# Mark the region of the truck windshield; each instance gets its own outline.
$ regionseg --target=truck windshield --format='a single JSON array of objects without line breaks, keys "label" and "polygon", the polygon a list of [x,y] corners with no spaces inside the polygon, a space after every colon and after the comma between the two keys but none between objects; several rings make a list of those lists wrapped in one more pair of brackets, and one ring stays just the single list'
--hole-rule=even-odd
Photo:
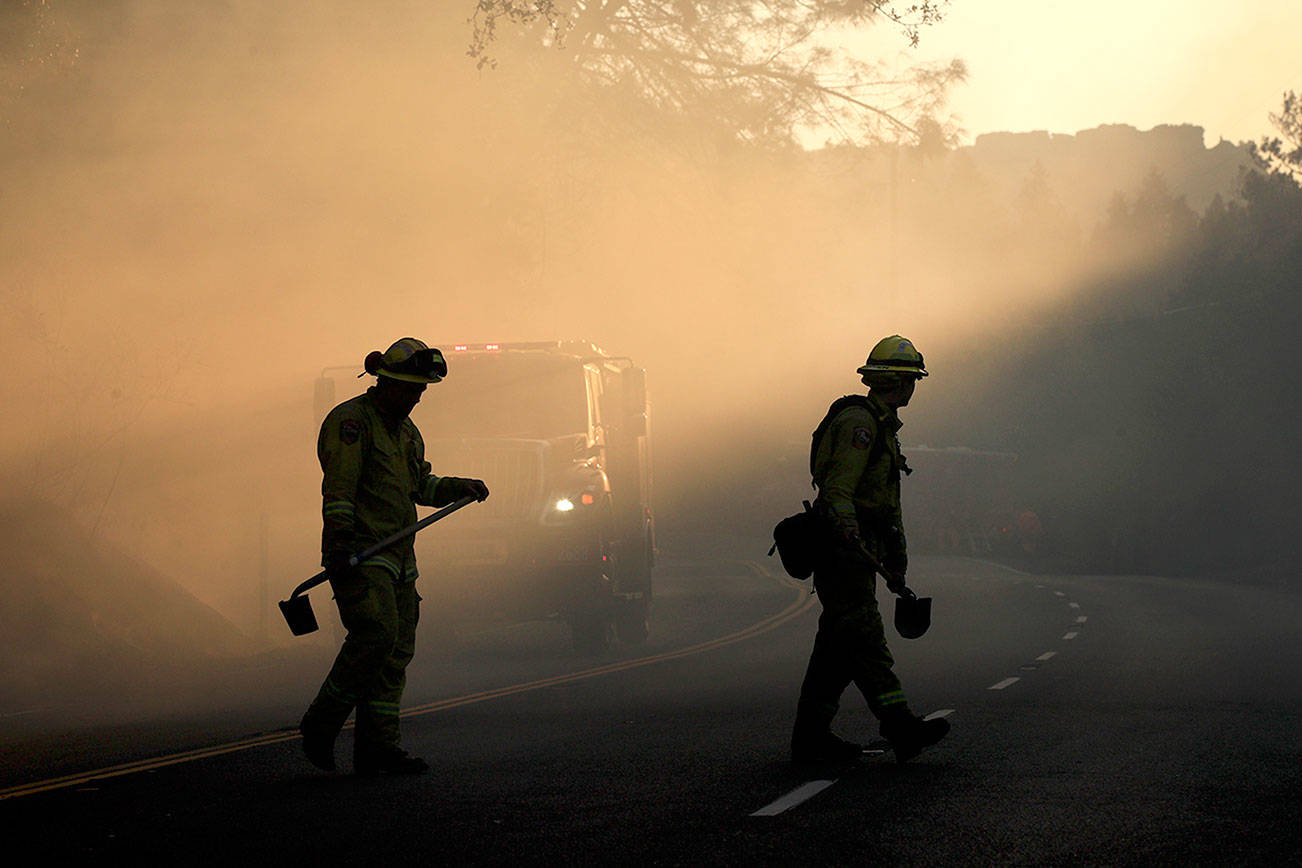
[{"label": "truck windshield", "polygon": [[427,439],[450,437],[513,437],[547,439],[588,431],[588,398],[583,366],[576,361],[538,355],[504,355],[449,357],[449,376],[442,382],[429,387],[412,415]]}]

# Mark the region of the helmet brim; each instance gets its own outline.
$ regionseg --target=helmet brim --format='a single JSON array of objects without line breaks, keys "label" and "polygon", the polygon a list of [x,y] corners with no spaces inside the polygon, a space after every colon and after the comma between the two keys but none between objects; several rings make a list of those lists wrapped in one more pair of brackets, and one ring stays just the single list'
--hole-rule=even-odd
[{"label": "helmet brim", "polygon": [[883,365],[865,365],[858,368],[857,372],[862,375],[872,373],[905,374],[921,378],[929,376],[929,373],[923,368],[904,366]]},{"label": "helmet brim", "polygon": [[443,378],[437,375],[425,376],[416,375],[392,372],[382,368],[376,372],[377,376],[381,376],[404,382],[423,384],[431,384],[440,382]]},{"label": "helmet brim", "polygon": [[[439,349],[425,346],[415,339],[403,339],[382,356],[375,360],[374,373],[379,376],[385,376],[399,381],[418,384],[428,384],[437,383],[446,377],[448,371],[446,361]],[[387,358],[395,352],[395,348],[401,349],[404,342],[418,343],[421,348],[398,360]],[[368,365],[368,371],[373,369]]]}]

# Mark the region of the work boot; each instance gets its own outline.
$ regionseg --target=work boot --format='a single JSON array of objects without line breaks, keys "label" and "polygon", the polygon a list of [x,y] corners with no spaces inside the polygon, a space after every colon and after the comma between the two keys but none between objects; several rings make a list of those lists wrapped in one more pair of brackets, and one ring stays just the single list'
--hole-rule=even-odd
[{"label": "work boot", "polygon": [[354,754],[354,773],[359,775],[400,774],[420,774],[430,769],[428,763],[422,759],[411,755],[395,745],[376,745],[356,748]]},{"label": "work boot", "polygon": [[299,726],[304,754],[313,765],[324,771],[335,771],[334,745],[337,737],[351,709],[346,706],[339,711],[322,711],[314,705],[304,716]]},{"label": "work boot", "polygon": [[881,736],[890,743],[898,763],[903,763],[917,756],[923,749],[940,741],[951,730],[948,721],[943,718],[937,718],[926,720],[911,713],[905,712],[888,717],[882,720],[880,727]]},{"label": "work boot", "polygon": [[856,760],[863,755],[863,746],[840,738],[827,729],[819,732],[809,733],[800,733],[793,735],[791,753],[793,762],[807,764],[845,762]]}]

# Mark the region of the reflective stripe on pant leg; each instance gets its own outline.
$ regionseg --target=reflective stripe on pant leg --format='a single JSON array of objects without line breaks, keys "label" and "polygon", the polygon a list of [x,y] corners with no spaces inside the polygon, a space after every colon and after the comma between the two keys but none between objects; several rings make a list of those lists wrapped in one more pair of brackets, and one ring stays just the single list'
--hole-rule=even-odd
[{"label": "reflective stripe on pant leg", "polygon": [[378,672],[372,688],[363,703],[358,706],[356,736],[358,744],[383,744],[398,745],[400,741],[399,708],[405,685],[405,671],[414,655],[416,629],[419,618],[419,597],[413,584],[406,582],[394,582],[393,590],[398,622],[398,630],[391,652]]},{"label": "reflective stripe on pant leg", "polygon": [[362,704],[368,714],[374,715],[389,716],[397,717],[400,713],[399,703],[372,699],[368,699]]},{"label": "reflective stripe on pant leg", "polygon": [[887,646],[882,621],[874,600],[871,609],[864,607],[847,618],[846,632],[853,637],[854,649],[850,666],[854,673],[854,681],[875,716],[881,718],[886,715],[907,709],[907,702],[900,682],[893,670],[894,660]]},{"label": "reflective stripe on pant leg", "polygon": [[796,726],[798,730],[824,731],[828,729],[839,708],[839,700],[852,679],[843,657],[830,641],[830,634],[835,630],[834,618],[824,612],[819,621],[819,627],[801,688],[798,702]]},{"label": "reflective stripe on pant leg", "polygon": [[880,617],[874,608],[871,618],[858,623],[862,631],[857,641],[858,651],[853,666],[855,672],[854,681],[874,715],[879,719],[892,714],[908,710],[907,700],[899,680],[893,670],[893,658],[887,648]]},{"label": "reflective stripe on pant leg", "polygon": [[346,703],[351,706],[357,704],[357,695],[338,686],[331,677],[327,676],[321,687],[321,693],[325,696],[338,702]]},{"label": "reflective stripe on pant leg", "polygon": [[318,694],[318,702],[329,704],[345,703],[352,705],[371,695],[380,672],[392,650],[398,631],[396,608],[394,604],[390,574],[385,570],[367,566],[354,569],[346,581],[332,582],[341,619],[348,633],[331,669]]},{"label": "reflective stripe on pant leg", "polygon": [[875,578],[861,565],[851,561],[832,564],[815,578],[824,610],[820,623],[820,634],[826,631],[831,653],[838,657],[876,717],[899,710],[905,703],[900,683],[893,671],[894,660],[886,644],[884,628],[875,597]]},{"label": "reflective stripe on pant leg", "polygon": [[886,708],[897,705],[906,705],[907,701],[903,691],[901,690],[894,691],[881,694],[876,697],[876,705],[882,708]]}]

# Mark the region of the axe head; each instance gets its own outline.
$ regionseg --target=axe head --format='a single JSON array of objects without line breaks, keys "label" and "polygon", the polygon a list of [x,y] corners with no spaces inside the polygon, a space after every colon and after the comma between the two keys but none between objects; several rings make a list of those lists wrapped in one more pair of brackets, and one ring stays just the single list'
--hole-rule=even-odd
[{"label": "axe head", "polygon": [[308,596],[304,594],[299,596],[292,596],[287,600],[277,603],[293,635],[298,636],[304,635],[314,632],[318,629],[318,624],[312,609]]}]

